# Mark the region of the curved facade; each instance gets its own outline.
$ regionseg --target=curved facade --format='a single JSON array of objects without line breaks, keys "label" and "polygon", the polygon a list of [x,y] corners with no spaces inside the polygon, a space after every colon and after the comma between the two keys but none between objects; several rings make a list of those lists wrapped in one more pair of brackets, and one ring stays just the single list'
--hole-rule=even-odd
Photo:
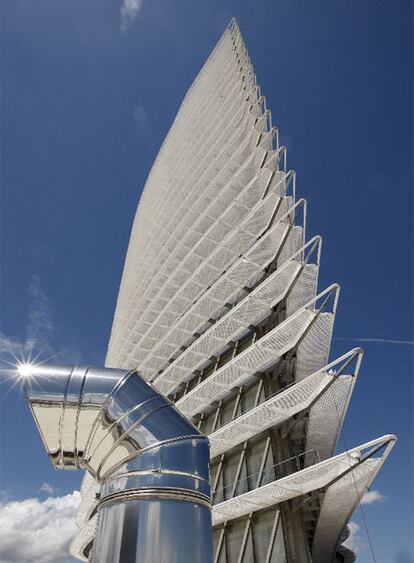
[{"label": "curved facade", "polygon": [[[329,350],[339,294],[338,284],[318,290],[318,273],[321,256],[321,238],[306,239],[306,201],[296,198],[296,175],[287,168],[287,150],[279,144],[278,129],[274,127],[237,25],[233,19],[188,92],[150,172],[134,221],[105,364],[110,367],[135,368],[210,437],[215,563],[322,563],[354,561],[353,553],[341,544],[346,538],[348,520],[392,448],[396,437],[388,435],[336,456],[335,449],[360,366],[363,353],[358,348],[329,363]],[[78,520],[81,531],[72,548],[73,555],[88,560],[82,547],[93,542],[97,482],[88,479],[83,488]]]}]

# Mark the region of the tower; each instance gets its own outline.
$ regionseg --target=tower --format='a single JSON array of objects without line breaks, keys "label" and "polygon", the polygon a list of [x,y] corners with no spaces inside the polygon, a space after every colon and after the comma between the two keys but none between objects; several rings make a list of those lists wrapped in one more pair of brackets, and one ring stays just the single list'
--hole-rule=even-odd
[{"label": "tower", "polygon": [[[259,86],[235,19],[230,24],[190,88],[149,174],[134,222],[120,288],[106,363],[110,367],[136,368],[210,439],[215,563],[325,563],[354,561],[353,553],[342,545],[348,535],[347,521],[387,457],[396,439],[390,434],[335,456],[336,445],[361,364],[362,351],[357,348],[330,362],[329,351],[340,286],[317,289],[321,251],[321,237],[306,238],[307,202],[296,197],[296,174],[287,168],[287,149],[279,144],[279,135]],[[72,548],[72,553],[85,559],[93,544],[97,483],[88,475],[82,489],[83,500],[77,517],[81,531]]]}]

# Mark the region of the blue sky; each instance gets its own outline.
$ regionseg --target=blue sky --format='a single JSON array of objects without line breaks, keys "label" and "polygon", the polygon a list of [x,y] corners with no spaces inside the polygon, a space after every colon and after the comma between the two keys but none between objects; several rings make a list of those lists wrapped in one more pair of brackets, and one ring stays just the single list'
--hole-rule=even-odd
[{"label": "blue sky", "polygon": [[[383,342],[359,342],[359,338],[413,342],[412,180],[413,176],[412,99],[412,3],[408,0],[264,0],[260,1],[196,0],[131,0],[121,13],[121,1],[83,0],[6,0],[2,5],[2,257],[1,320],[2,342],[16,351],[30,341],[42,342],[43,355],[60,353],[54,361],[103,364],[126,249],[136,205],[149,170],[186,91],[231,17],[236,16],[282,141],[288,146],[288,165],[297,171],[297,193],[308,200],[308,236],[323,235],[321,287],[337,281],[342,285],[331,358],[361,344],[366,352],[345,427],[341,450],[392,431],[400,439],[374,486],[387,500],[364,506],[378,562],[412,563],[412,449],[413,345]],[[6,499],[20,501],[36,496],[41,504],[51,492],[39,490],[45,482],[55,489],[55,497],[63,497],[79,487],[80,475],[52,470],[21,393],[9,383],[1,383],[2,438],[1,488]],[[360,561],[372,561],[360,517],[355,518],[362,543]]]}]

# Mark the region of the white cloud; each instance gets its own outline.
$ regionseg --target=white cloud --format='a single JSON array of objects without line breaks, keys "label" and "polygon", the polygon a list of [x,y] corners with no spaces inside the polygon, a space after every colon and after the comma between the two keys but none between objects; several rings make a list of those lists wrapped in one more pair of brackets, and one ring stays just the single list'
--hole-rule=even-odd
[{"label": "white cloud", "polygon": [[361,500],[361,504],[366,505],[375,503],[379,502],[383,502],[387,499],[386,498],[380,491],[376,490],[371,490],[373,491],[367,491],[363,496]]},{"label": "white cloud", "polygon": [[74,349],[74,345],[62,348],[56,353],[56,334],[51,304],[41,285],[39,276],[31,275],[28,291],[28,313],[25,328],[25,334],[21,340],[14,339],[5,334],[0,332],[0,373],[6,382],[11,383],[11,388],[19,382],[16,376],[16,365],[23,363],[40,363],[49,362],[59,356],[59,363],[79,364],[83,362],[81,353]]},{"label": "white cloud", "polygon": [[23,359],[29,355],[30,351],[29,347],[26,344],[26,342],[19,342],[12,339],[3,333],[0,333],[0,357],[2,364],[2,371],[7,370],[8,367],[14,366],[19,359]]},{"label": "white cloud", "polygon": [[0,559],[2,563],[69,563],[74,561],[68,552],[69,544],[78,531],[75,522],[75,514],[81,498],[79,491],[75,491],[71,494],[56,498],[50,497],[43,501],[36,498],[31,498],[20,501],[12,501],[0,503],[0,526],[2,538],[0,544]]},{"label": "white cloud", "polygon": [[[368,543],[366,538],[361,533],[361,529],[359,524],[354,521],[350,521],[348,525],[350,532],[349,538],[342,544],[353,551],[358,555],[360,552],[368,547]],[[386,498],[380,491],[376,490],[366,491],[361,500],[359,504],[366,505],[377,503],[386,501]]]},{"label": "white cloud", "polygon": [[136,18],[140,9],[142,5],[143,0],[123,0],[123,4],[121,8],[121,30],[126,31]]},{"label": "white cloud", "polygon": [[0,359],[2,366],[2,371],[15,372],[15,364],[29,362],[38,358],[40,354],[50,356],[52,353],[52,345],[54,334],[54,324],[52,318],[52,312],[49,300],[41,287],[40,277],[32,275],[28,289],[29,299],[29,307],[25,330],[25,337],[21,341],[15,340],[0,332]]},{"label": "white cloud", "polygon": [[133,112],[133,116],[135,121],[139,124],[144,124],[148,123],[148,119],[147,114],[144,107],[140,105],[138,105],[134,108]]},{"label": "white cloud", "polygon": [[357,556],[366,546],[366,542],[364,538],[360,534],[360,527],[355,521],[351,521],[347,524],[350,530],[350,534],[346,541],[342,543],[347,548],[352,550]]},{"label": "white cloud", "polygon": [[48,483],[43,483],[39,489],[40,492],[43,492],[50,495],[55,495],[58,491],[59,490]]},{"label": "white cloud", "polygon": [[12,492],[9,490],[1,489],[0,492],[0,505],[10,501],[12,498]]},{"label": "white cloud", "polygon": [[48,298],[42,288],[40,278],[32,274],[28,290],[30,298],[29,315],[26,330],[26,345],[35,348],[41,348],[46,351],[50,351],[50,343],[53,335],[54,327],[50,303]]}]

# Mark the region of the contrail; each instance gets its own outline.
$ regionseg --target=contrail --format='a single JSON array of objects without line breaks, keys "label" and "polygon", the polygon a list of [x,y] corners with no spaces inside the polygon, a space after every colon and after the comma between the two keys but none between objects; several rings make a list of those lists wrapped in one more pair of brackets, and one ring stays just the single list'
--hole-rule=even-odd
[{"label": "contrail", "polygon": [[403,345],[414,346],[414,341],[408,340],[384,339],[380,338],[362,337],[336,337],[332,340],[341,341],[349,341],[364,342],[379,343],[392,344]]}]

